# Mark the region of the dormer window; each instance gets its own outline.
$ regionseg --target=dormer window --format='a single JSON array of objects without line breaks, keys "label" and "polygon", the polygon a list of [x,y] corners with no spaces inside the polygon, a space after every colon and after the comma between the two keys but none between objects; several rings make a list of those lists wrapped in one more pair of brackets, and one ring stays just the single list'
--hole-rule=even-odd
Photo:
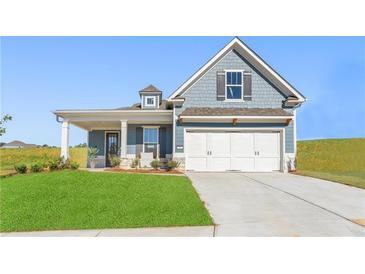
[{"label": "dormer window", "polygon": [[226,94],[225,99],[228,100],[243,100],[243,72],[241,71],[226,71]]},{"label": "dormer window", "polygon": [[145,96],[145,106],[148,107],[156,107],[156,96]]},{"label": "dormer window", "polygon": [[152,85],[150,85],[140,91],[139,92],[141,99],[141,106],[142,110],[144,108],[151,110],[152,109],[159,109],[160,103],[162,99],[162,91],[159,90],[159,89]]}]

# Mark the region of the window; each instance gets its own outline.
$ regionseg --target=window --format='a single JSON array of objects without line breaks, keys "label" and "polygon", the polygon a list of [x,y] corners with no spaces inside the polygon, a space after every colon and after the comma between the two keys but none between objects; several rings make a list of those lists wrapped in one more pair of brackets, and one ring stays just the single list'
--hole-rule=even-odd
[{"label": "window", "polygon": [[159,128],[157,127],[144,127],[143,130],[143,152],[148,153],[148,152],[152,152],[154,158],[158,157],[159,153],[159,146],[158,142],[159,136]]},{"label": "window", "polygon": [[150,107],[155,107],[156,105],[156,97],[154,96],[146,96],[145,99],[145,106]]},{"label": "window", "polygon": [[243,100],[243,90],[242,71],[227,71],[226,74],[226,100]]},{"label": "window", "polygon": [[158,128],[144,128],[143,138],[144,144],[157,144],[158,142]]}]

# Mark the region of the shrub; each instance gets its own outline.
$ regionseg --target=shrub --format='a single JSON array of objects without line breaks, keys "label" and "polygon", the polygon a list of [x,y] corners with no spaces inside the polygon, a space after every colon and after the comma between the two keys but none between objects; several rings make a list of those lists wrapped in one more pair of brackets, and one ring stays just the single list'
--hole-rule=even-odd
[{"label": "shrub", "polygon": [[115,155],[114,155],[110,157],[110,163],[112,167],[119,167],[121,161],[119,157]]},{"label": "shrub", "polygon": [[70,167],[72,168],[70,169],[77,170],[78,169],[80,165],[78,164],[80,163],[75,162],[71,162]]},{"label": "shrub", "polygon": [[37,173],[35,172],[40,172],[44,169],[43,168],[42,164],[38,163],[35,163],[31,165],[31,171]]},{"label": "shrub", "polygon": [[168,170],[173,170],[179,167],[180,166],[180,162],[178,161],[173,160],[169,160],[167,164]]},{"label": "shrub", "polygon": [[65,160],[63,159],[65,158],[61,157],[58,160],[58,169],[62,170],[63,169],[70,169],[71,165],[71,163],[69,159]]},{"label": "shrub", "polygon": [[15,169],[17,173],[19,173],[23,174],[27,172],[27,166],[24,164],[18,164],[14,166],[14,170]]},{"label": "shrub", "polygon": [[140,159],[137,158],[133,159],[131,164],[131,168],[138,168],[139,166],[139,160]]},{"label": "shrub", "polygon": [[160,161],[158,159],[154,159],[156,160],[153,160],[150,164],[153,169],[157,170],[160,166]]},{"label": "shrub", "polygon": [[59,164],[57,159],[53,159],[48,162],[48,167],[50,171],[53,171],[58,169],[59,165]]}]

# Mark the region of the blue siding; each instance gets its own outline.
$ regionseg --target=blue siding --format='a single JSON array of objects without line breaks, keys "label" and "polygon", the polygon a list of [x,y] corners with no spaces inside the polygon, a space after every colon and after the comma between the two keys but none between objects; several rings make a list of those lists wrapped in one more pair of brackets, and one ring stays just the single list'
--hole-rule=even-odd
[{"label": "blue siding", "polygon": [[294,153],[294,132],[293,121],[291,121],[288,126],[285,127],[285,152],[288,153]]},{"label": "blue siding", "polygon": [[[183,96],[185,100],[182,110],[188,107],[228,107],[251,108],[282,108],[282,101],[286,97],[278,90],[265,78],[251,67],[247,62],[236,53],[232,51],[230,52],[224,57],[210,70],[191,87],[186,92]],[[217,71],[222,71],[227,69],[252,70],[252,101],[240,102],[226,102],[217,100],[216,89],[216,79]]]},{"label": "blue siding", "polygon": [[[98,147],[99,151],[98,155],[104,155],[105,139],[105,131],[110,131],[108,130],[95,130],[89,132],[89,147]],[[136,127],[148,126],[149,125],[135,124],[128,124],[127,137],[127,154],[136,154]],[[167,154],[172,154],[172,125],[160,125],[161,129],[162,127],[166,128],[166,144],[165,150]],[[111,131],[115,131],[117,130],[109,130]],[[120,135],[120,130],[119,133]]]},{"label": "blue siding", "polygon": [[[99,155],[104,155],[105,139],[105,130],[95,130],[89,132],[89,147],[92,147],[96,146],[99,150],[98,156]],[[128,126],[127,137],[127,154],[135,154],[136,152],[136,128],[139,127],[146,126],[148,125],[134,124],[129,124]],[[165,127],[166,129],[166,153],[171,154],[172,152],[172,126],[170,125],[162,125],[159,127]],[[109,130],[112,131],[116,131],[114,130]]]},{"label": "blue siding", "polygon": [[[263,76],[258,72],[243,58],[233,51],[231,51],[225,56],[210,70],[183,94],[185,101],[181,107],[175,106],[175,115],[180,115],[183,110],[190,107],[225,107],[230,108],[234,107],[241,108],[282,108],[282,102],[286,97],[277,89]],[[216,87],[216,76],[218,71],[229,70],[227,69],[252,70],[252,101],[240,102],[226,102],[217,100]],[[287,126],[280,124],[239,124],[235,127],[285,127],[285,152],[290,153],[294,153],[294,144],[293,121]],[[176,152],[184,152],[184,149],[177,149],[178,145],[180,148],[184,143],[184,137],[183,133],[185,128],[194,124],[181,124],[176,120],[175,145]],[[224,124],[210,123],[203,124],[197,123],[193,126],[226,127],[233,127],[231,123]],[[285,110],[291,112],[290,108]]]},{"label": "blue siding", "polygon": [[94,131],[89,131],[88,142],[88,146],[91,147],[97,147],[99,150],[98,155],[104,155],[104,151],[105,145],[104,141],[105,137],[105,130],[92,130]]}]

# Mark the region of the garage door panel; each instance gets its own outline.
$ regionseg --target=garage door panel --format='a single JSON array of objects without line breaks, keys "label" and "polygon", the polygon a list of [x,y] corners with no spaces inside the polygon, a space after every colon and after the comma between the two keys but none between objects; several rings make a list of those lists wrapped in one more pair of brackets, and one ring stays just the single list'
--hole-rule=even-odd
[{"label": "garage door panel", "polygon": [[222,157],[220,158],[214,157],[210,158],[207,158],[207,170],[212,171],[225,171],[230,170],[230,158],[228,157]]},{"label": "garage door panel", "polygon": [[212,152],[212,157],[225,157],[229,158],[231,153],[230,142],[230,135],[224,132],[220,132],[222,133],[212,133],[208,134],[208,150]]},{"label": "garage door panel", "polygon": [[231,170],[244,171],[253,171],[255,167],[254,165],[255,163],[253,156],[249,158],[231,158]]},{"label": "garage door panel", "polygon": [[188,160],[186,164],[186,169],[189,170],[200,171],[204,171],[208,170],[207,167],[207,158],[205,157],[196,157],[192,158],[188,158]]},{"label": "garage door panel", "polygon": [[259,156],[262,157],[279,157],[280,155],[280,138],[278,133],[274,133],[270,132],[268,133],[255,133],[255,150],[259,152]]},{"label": "garage door panel", "polygon": [[247,133],[239,132],[237,133],[230,133],[231,145],[231,152],[232,152],[231,156],[234,157],[253,157],[254,155],[254,133]]},{"label": "garage door panel", "polygon": [[197,133],[193,132],[195,133],[188,133],[187,136],[187,144],[188,142],[187,150],[187,154],[191,157],[206,157],[207,153],[207,146],[206,133]]},{"label": "garage door panel", "polygon": [[259,157],[255,159],[255,170],[258,171],[279,171],[280,169],[280,158],[274,157]]}]

